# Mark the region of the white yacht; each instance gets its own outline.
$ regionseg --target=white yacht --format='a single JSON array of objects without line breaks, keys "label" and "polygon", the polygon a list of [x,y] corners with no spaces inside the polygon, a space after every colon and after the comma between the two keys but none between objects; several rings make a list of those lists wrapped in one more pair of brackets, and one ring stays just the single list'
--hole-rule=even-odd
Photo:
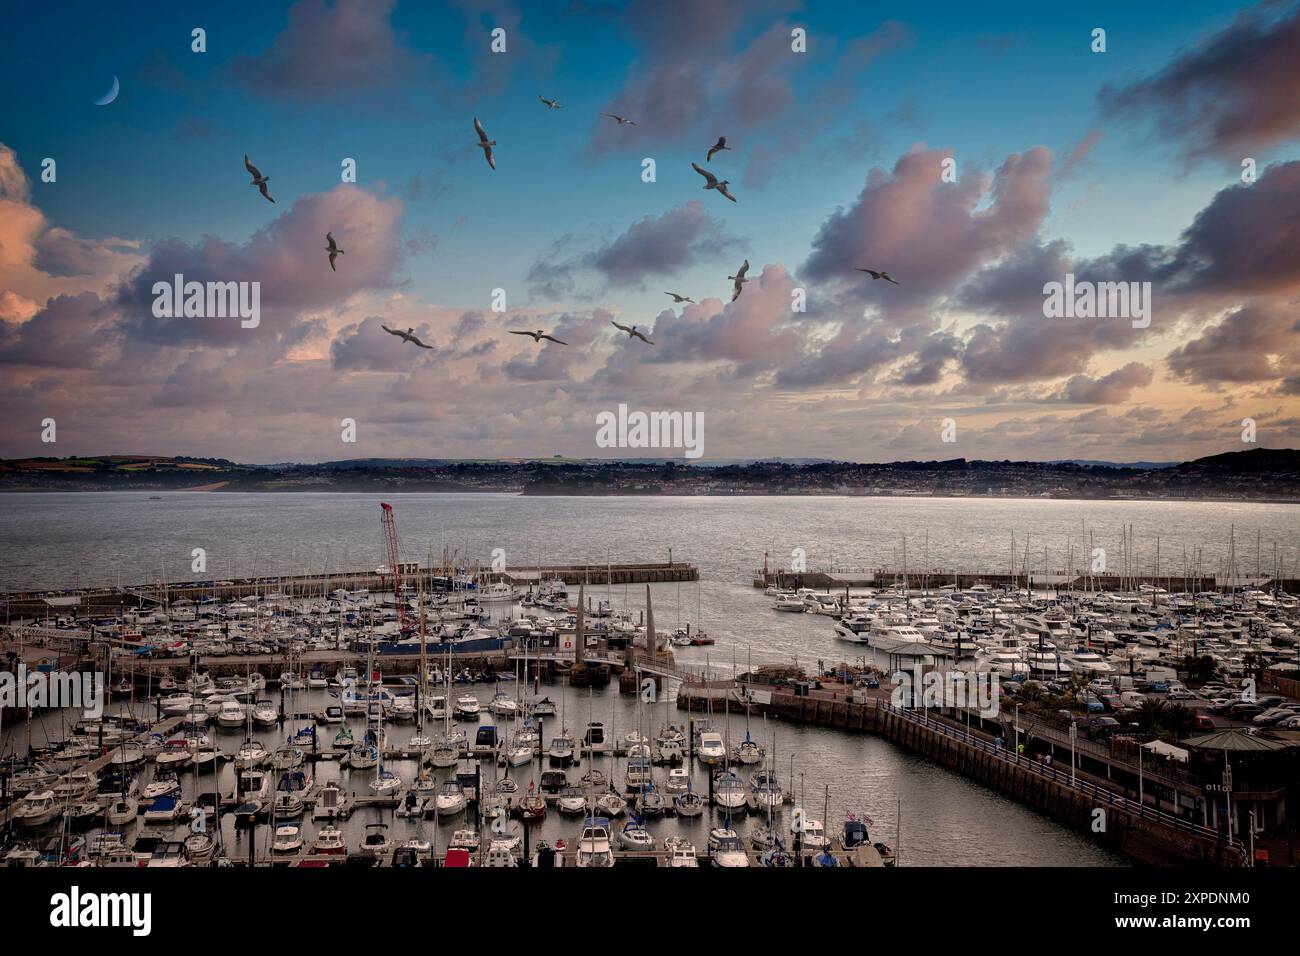
[{"label": "white yacht", "polygon": [[711,765],[719,763],[726,758],[726,747],[722,734],[715,731],[704,731],[700,736],[697,748],[697,756],[701,763]]},{"label": "white yacht", "polygon": [[614,866],[614,859],[610,837],[610,821],[603,817],[593,817],[585,819],[576,850],[576,866],[583,867],[603,868]]},{"label": "white yacht", "polygon": [[40,827],[50,822],[63,810],[52,791],[44,790],[30,793],[21,800],[13,811],[13,818],[23,827]]},{"label": "white yacht", "polygon": [[220,707],[216,714],[216,721],[218,726],[226,728],[239,728],[243,726],[246,718],[244,707],[232,698],[221,703]]},{"label": "white yacht", "polygon": [[1076,671],[1094,675],[1114,673],[1115,668],[1094,650],[1084,647],[1078,647],[1065,655],[1071,667]]}]

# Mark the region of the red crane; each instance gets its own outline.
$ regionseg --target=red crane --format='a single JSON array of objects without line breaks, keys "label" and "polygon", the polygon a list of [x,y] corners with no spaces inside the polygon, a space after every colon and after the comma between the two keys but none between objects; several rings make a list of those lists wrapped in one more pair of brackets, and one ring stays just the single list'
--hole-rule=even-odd
[{"label": "red crane", "polygon": [[382,514],[381,518],[386,540],[388,566],[392,579],[392,583],[399,619],[399,630],[404,632],[410,628],[403,589],[403,580],[400,550],[396,529],[393,507],[387,503],[381,503]]}]

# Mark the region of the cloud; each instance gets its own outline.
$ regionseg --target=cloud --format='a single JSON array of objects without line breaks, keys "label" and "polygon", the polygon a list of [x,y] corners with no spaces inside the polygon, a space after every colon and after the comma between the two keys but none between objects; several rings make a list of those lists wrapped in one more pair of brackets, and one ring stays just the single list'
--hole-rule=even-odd
[{"label": "cloud", "polygon": [[[302,340],[312,329],[308,311],[338,309],[352,294],[394,286],[400,257],[399,228],[402,206],[400,199],[382,198],[356,186],[341,184],[326,193],[305,195],[241,246],[209,235],[192,244],[171,238],[156,244],[144,266],[134,272],[120,290],[116,301],[126,317],[123,329],[134,339],[158,345],[206,343],[227,346],[273,339],[287,346]],[[187,282],[260,282],[262,325],[245,330],[239,320],[153,316],[154,283],[171,281],[177,273]],[[338,260],[338,272],[330,271],[324,249],[324,235],[331,230],[345,255]]]},{"label": "cloud", "polygon": [[555,300],[573,292],[578,274],[593,271],[612,287],[638,287],[648,279],[668,276],[694,265],[697,261],[715,259],[728,254],[738,245],[738,240],[726,232],[722,224],[711,216],[699,200],[692,200],[657,216],[648,215],[628,226],[623,233],[592,251],[565,256],[564,251],[575,246],[576,238],[569,234],[556,241],[547,255],[533,262],[528,278],[533,293]]},{"label": "cloud", "polygon": [[1135,360],[1099,378],[1095,378],[1085,375],[1075,375],[1065,383],[1059,394],[1062,401],[1078,404],[1119,404],[1127,401],[1135,390],[1149,386],[1154,378],[1154,371],[1148,366]]},{"label": "cloud", "polygon": [[392,88],[421,74],[425,61],[402,43],[389,21],[396,0],[337,0],[332,6],[323,0],[299,0],[288,10],[288,25],[274,40],[269,50],[257,57],[239,56],[233,62],[234,75],[243,83],[257,93],[305,99],[346,97],[354,93]]},{"label": "cloud", "polygon": [[1265,3],[1239,14],[1227,28],[1209,37],[1192,50],[1181,53],[1156,74],[1124,87],[1104,86],[1098,97],[1104,111],[1113,116],[1151,116],[1162,136],[1181,140],[1188,159],[1212,155],[1235,161],[1299,136],[1300,126],[1300,7],[1279,15],[1280,3]]},{"label": "cloud", "polygon": [[1230,313],[1219,322],[1203,329],[1198,336],[1171,351],[1167,358],[1170,369],[1177,375],[1189,381],[1209,385],[1262,382],[1300,374],[1300,310],[1295,303],[1248,303]]},{"label": "cloud", "polygon": [[[823,223],[813,241],[812,251],[800,271],[809,278],[850,284],[853,296],[873,303],[922,304],[949,293],[976,268],[1019,246],[1038,232],[1049,206],[1051,153],[1040,147],[1008,156],[992,178],[973,173],[963,174],[955,184],[941,181],[942,160],[952,157],[951,151],[917,148],[899,158],[891,172],[874,167],[854,204],[836,211]],[[901,285],[873,284],[856,268],[887,269]]]}]

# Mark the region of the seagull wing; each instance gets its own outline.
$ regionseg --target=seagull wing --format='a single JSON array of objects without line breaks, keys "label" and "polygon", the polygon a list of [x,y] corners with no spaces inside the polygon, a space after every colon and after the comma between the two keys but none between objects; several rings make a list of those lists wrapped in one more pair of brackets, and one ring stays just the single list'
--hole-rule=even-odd
[{"label": "seagull wing", "polygon": [[408,339],[410,342],[422,348],[429,349],[433,349],[433,346],[427,345],[421,341],[418,337],[411,335]]},{"label": "seagull wing", "polygon": [[335,261],[338,255],[337,251],[331,251],[328,256],[332,271],[336,271]]},{"label": "seagull wing", "polygon": [[725,137],[719,137],[718,142],[707,151],[706,161],[710,161],[717,152],[726,148],[725,143],[726,142]]},{"label": "seagull wing", "polygon": [[261,174],[255,165],[252,164],[247,154],[246,153],[244,160],[247,171],[256,179],[262,178]]},{"label": "seagull wing", "polygon": [[707,183],[706,188],[714,187],[718,181],[716,177],[709,171],[692,162],[692,166],[694,170],[706,179]]},{"label": "seagull wing", "polygon": [[535,333],[527,331],[513,330],[508,330],[510,334],[518,334],[528,336],[534,336]]},{"label": "seagull wing", "polygon": [[486,160],[490,168],[494,170],[496,169],[495,161],[493,151],[491,147],[485,147],[484,151]]},{"label": "seagull wing", "polygon": [[736,278],[740,280],[744,278],[749,268],[749,263],[747,259],[743,261],[743,262],[741,267],[736,274]]},{"label": "seagull wing", "polygon": [[259,186],[259,190],[262,196],[266,198],[273,203],[276,201],[269,195],[267,184],[263,181]]},{"label": "seagull wing", "polygon": [[331,232],[327,232],[326,239],[327,237],[327,247],[329,251],[334,252],[339,251],[335,240]]},{"label": "seagull wing", "polygon": [[388,333],[399,337],[403,335],[401,332],[391,329],[386,326],[381,324],[381,328]]},{"label": "seagull wing", "polygon": [[717,190],[725,197],[734,202],[738,202],[734,196],[729,191],[727,185],[720,185]]},{"label": "seagull wing", "polygon": [[896,284],[900,284],[886,273],[881,273],[881,276],[891,283]]},{"label": "seagull wing", "polygon": [[567,345],[567,343],[556,338],[549,334],[544,334],[539,337],[562,345]]},{"label": "seagull wing", "polygon": [[611,321],[612,325],[622,331],[627,333],[632,334],[630,327],[626,326],[620,324],[615,321]]},{"label": "seagull wing", "polygon": [[643,334],[639,331],[635,331],[630,334],[633,336],[640,339],[648,344],[655,344],[650,340]]},{"label": "seagull wing", "polygon": [[473,121],[474,127],[478,135],[481,142],[485,142],[489,139],[481,123],[476,116]]}]

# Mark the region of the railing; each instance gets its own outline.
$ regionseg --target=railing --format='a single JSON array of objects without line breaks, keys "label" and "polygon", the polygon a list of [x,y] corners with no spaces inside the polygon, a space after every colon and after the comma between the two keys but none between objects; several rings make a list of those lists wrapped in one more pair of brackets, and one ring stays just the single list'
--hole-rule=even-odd
[{"label": "railing", "polygon": [[[918,712],[895,707],[890,703],[871,700],[873,706],[973,747],[980,751],[1050,779],[1057,783],[1144,818],[1178,830],[1209,839],[1219,840],[1219,832],[1127,798],[1072,775],[1024,757],[1008,748],[996,745],[968,731],[948,725],[946,721]],[[1234,840],[1230,845],[1236,851],[1245,852]]]}]

